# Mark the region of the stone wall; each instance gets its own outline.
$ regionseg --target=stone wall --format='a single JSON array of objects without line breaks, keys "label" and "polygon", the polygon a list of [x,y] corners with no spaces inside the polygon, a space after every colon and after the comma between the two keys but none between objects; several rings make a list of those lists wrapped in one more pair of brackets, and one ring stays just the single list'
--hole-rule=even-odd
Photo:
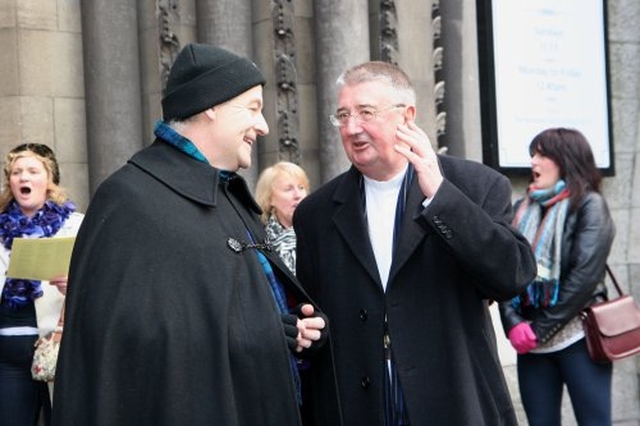
[{"label": "stone wall", "polygon": [[4,0],[0,5],[0,106],[0,151],[3,157],[12,148],[22,143],[45,143],[54,149],[60,164],[62,184],[68,188],[73,198],[83,210],[89,201],[83,74],[82,37],[80,18],[80,0],[43,1],[37,0]]}]

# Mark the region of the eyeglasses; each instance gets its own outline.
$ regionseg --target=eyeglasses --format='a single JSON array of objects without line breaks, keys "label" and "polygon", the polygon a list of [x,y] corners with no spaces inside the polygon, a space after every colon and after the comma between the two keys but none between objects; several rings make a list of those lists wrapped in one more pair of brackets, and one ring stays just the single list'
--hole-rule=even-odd
[{"label": "eyeglasses", "polygon": [[383,109],[377,110],[373,108],[364,108],[355,114],[351,114],[347,112],[339,112],[335,114],[330,115],[329,119],[332,125],[336,127],[340,127],[344,126],[348,124],[350,118],[354,118],[358,123],[363,123],[371,121],[376,118],[378,113],[387,111],[399,108],[403,108],[407,105],[401,104],[397,104]]}]

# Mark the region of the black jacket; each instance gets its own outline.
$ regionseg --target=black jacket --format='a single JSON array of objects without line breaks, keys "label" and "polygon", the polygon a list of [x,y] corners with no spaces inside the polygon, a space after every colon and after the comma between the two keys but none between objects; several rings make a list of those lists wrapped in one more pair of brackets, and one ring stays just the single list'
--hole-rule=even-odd
[{"label": "black jacket", "polygon": [[553,307],[534,309],[528,309],[519,315],[509,301],[500,303],[501,320],[506,334],[517,324],[526,320],[531,321],[532,328],[539,342],[545,343],[566,324],[578,315],[582,309],[606,297],[606,288],[603,283],[606,270],[606,263],[615,233],[615,228],[605,200],[599,193],[588,192],[576,209],[568,214],[565,224],[562,241],[560,286],[557,304]]},{"label": "black jacket", "polygon": [[298,240],[297,277],[331,320],[331,337],[335,357],[341,407],[332,406],[333,378],[329,356],[314,361],[322,374],[310,375],[306,405],[323,426],[337,425],[341,414],[347,426],[383,426],[383,376],[386,372],[383,348],[383,324],[386,315],[412,426],[450,425],[489,426],[516,425],[516,418],[498,357],[493,327],[488,308],[488,300],[506,300],[518,294],[535,275],[535,260],[526,239],[510,226],[512,211],[509,180],[481,164],[443,155],[440,161],[445,180],[426,210],[421,204],[425,198],[415,178],[409,192],[401,230],[389,275],[387,290],[383,290],[369,238],[359,191],[360,174],[354,167],[307,196],[294,213],[294,225]]},{"label": "black jacket", "polygon": [[[158,141],[138,153],[100,186],[91,202],[75,245],[70,269],[65,330],[60,352],[54,397],[53,424],[59,426],[156,426],[195,425],[243,426],[256,425],[299,426],[301,422],[282,323],[263,269],[253,249],[236,252],[228,244],[229,237],[248,244],[248,229],[258,241],[264,240],[264,229],[259,219],[259,210],[241,177],[220,184],[217,170],[182,153],[166,143]],[[310,300],[275,253],[265,251],[274,271],[297,304]]]}]

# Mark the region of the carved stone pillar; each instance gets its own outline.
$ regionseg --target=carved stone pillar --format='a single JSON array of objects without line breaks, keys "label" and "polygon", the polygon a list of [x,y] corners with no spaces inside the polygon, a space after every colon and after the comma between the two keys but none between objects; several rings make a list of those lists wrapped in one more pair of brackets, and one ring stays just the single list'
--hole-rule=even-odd
[{"label": "carved stone pillar", "polygon": [[[446,83],[444,79],[443,67],[444,55],[444,49],[441,38],[442,32],[442,19],[439,0],[434,0],[432,6],[432,25],[434,45],[432,60],[435,75],[434,98],[436,113],[436,133],[440,140],[446,132],[446,119],[447,115],[444,107],[445,91]],[[441,147],[444,153],[449,149],[445,146]]]},{"label": "carved stone pillar", "polygon": [[272,130],[277,130],[278,150],[278,159],[293,162],[299,165],[301,159],[299,141],[299,99],[297,85],[296,48],[293,28],[294,16],[293,3],[289,0],[276,0],[273,4],[273,10],[272,21],[274,29],[275,43],[275,73],[277,128]]},{"label": "carved stone pillar", "polygon": [[389,0],[381,0],[379,7],[379,50],[380,60],[396,65],[398,65],[399,61],[398,23],[397,11],[395,1]]},{"label": "carved stone pillar", "polygon": [[171,67],[176,58],[186,41],[180,39],[174,28],[180,20],[180,8],[177,0],[157,0],[157,13],[159,40],[158,51],[160,70],[160,76],[162,91],[166,86]]},{"label": "carved stone pillar", "polygon": [[434,62],[433,6],[436,0],[414,2],[385,0],[381,4],[385,6],[381,11],[394,9],[395,19],[389,23],[395,23],[395,27],[381,28],[388,33],[397,32],[397,51],[391,59],[397,59],[399,65],[411,78],[417,97],[416,101],[417,111],[416,122],[428,135],[435,149],[437,143],[436,118],[437,114],[436,101],[434,95],[436,80],[434,69]]},{"label": "carved stone pillar", "polygon": [[81,5],[87,126],[87,148],[88,152],[90,188],[91,194],[105,178],[128,160],[132,154],[143,147],[140,76],[136,0],[83,0]]},{"label": "carved stone pillar", "polygon": [[340,73],[351,66],[370,60],[368,10],[366,1],[343,1],[315,0],[313,5],[316,35],[316,62],[318,115],[320,172],[323,183],[347,169],[350,164],[344,153],[337,129],[330,124],[328,116],[336,111],[336,89],[335,82]]}]

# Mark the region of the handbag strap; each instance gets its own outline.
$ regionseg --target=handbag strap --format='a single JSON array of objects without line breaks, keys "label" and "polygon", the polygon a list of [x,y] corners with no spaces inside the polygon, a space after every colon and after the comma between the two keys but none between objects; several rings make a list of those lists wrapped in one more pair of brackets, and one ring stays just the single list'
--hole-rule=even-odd
[{"label": "handbag strap", "polygon": [[64,325],[65,309],[66,303],[66,299],[63,303],[57,325],[55,329],[55,332],[60,333],[62,332]]},{"label": "handbag strap", "polygon": [[606,270],[610,277],[616,289],[620,296],[623,296],[624,294],[622,291],[620,286],[611,269],[607,263],[606,266]]}]

